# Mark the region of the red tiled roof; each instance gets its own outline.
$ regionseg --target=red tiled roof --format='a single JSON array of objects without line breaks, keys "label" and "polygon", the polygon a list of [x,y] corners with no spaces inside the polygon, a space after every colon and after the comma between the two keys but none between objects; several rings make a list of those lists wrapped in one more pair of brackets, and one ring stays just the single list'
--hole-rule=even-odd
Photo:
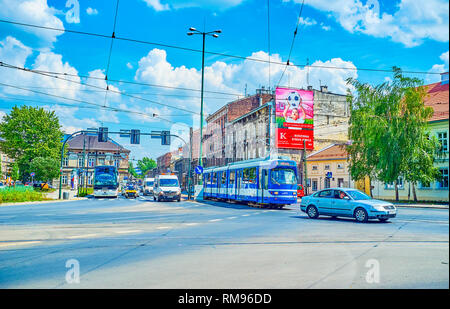
[{"label": "red tiled roof", "polygon": [[424,86],[427,93],[424,102],[425,106],[429,106],[434,109],[434,113],[429,121],[433,121],[449,119],[449,84],[441,84],[441,82],[430,84]]},{"label": "red tiled roof", "polygon": [[345,149],[345,145],[334,145],[321,151],[316,152],[318,153],[312,155],[307,158],[307,161],[324,160],[348,159],[348,154],[346,150]]}]

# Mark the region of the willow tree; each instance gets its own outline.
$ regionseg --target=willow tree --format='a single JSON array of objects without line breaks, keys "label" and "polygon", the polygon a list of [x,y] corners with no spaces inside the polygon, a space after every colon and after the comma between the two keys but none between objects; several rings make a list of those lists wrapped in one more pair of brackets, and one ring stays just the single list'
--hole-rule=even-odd
[{"label": "willow tree", "polygon": [[394,182],[396,201],[399,201],[398,186],[398,180],[400,176],[409,181],[415,182],[430,179],[436,176],[436,170],[433,165],[433,160],[436,147],[436,141],[427,137],[427,123],[434,111],[423,104],[426,93],[422,86],[422,81],[416,78],[405,77],[399,68],[393,67],[393,80],[374,86],[351,78],[347,80],[348,84],[353,86],[355,90],[354,94],[349,93],[348,98],[351,110],[349,136],[353,143],[347,147],[350,159],[350,172],[353,179],[358,180],[368,176],[387,183]]}]

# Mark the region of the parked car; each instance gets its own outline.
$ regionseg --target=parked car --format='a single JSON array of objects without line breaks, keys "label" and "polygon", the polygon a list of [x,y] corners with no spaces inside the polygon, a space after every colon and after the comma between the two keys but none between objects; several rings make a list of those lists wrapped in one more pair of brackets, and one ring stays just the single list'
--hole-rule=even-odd
[{"label": "parked car", "polygon": [[297,196],[298,198],[302,198],[305,194],[303,185],[299,184],[297,188]]},{"label": "parked car", "polygon": [[325,215],[333,217],[350,217],[354,218],[359,222],[366,222],[370,219],[377,219],[384,222],[391,218],[396,217],[397,211],[395,206],[391,203],[384,201],[374,199],[359,190],[350,188],[329,188],[317,192],[311,195],[303,197],[300,204],[300,209],[304,212],[311,218],[317,218],[321,215]]}]

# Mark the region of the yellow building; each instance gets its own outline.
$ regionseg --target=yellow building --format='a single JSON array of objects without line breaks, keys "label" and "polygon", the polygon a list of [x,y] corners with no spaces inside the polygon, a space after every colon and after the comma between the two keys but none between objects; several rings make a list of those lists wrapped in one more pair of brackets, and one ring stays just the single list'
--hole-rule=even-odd
[{"label": "yellow building", "polygon": [[345,149],[345,144],[332,144],[307,156],[307,167],[308,189],[308,194],[327,188],[336,187],[354,187],[354,182],[351,180],[348,168],[348,155]]}]

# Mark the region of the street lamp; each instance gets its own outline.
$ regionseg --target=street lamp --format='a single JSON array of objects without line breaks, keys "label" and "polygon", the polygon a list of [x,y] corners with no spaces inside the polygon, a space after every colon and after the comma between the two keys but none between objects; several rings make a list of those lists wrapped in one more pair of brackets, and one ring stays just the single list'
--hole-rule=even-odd
[{"label": "street lamp", "polygon": [[[217,35],[223,32],[220,30],[216,30],[208,32],[202,32],[193,27],[189,27],[189,32],[186,34],[190,36],[198,34],[202,36],[203,40],[202,59],[202,71],[201,94],[201,101],[200,124],[200,133],[199,160],[199,165],[203,167],[202,159],[203,127],[203,104],[204,82],[204,66],[205,44],[205,40],[206,36],[211,36],[215,38],[216,38],[220,37]],[[200,184],[202,184],[202,177],[200,177],[199,185]]]}]

